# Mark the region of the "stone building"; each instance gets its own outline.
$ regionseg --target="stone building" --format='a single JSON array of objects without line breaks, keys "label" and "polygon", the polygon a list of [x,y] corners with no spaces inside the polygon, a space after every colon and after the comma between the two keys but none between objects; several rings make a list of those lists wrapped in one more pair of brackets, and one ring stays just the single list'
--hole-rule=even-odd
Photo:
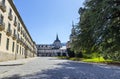
[{"label": "stone building", "polygon": [[56,39],[53,43],[54,44],[37,44],[37,55],[40,56],[67,56],[66,47],[67,46],[62,46],[61,41],[59,39],[57,34]]},{"label": "stone building", "polygon": [[62,47],[61,42],[58,37],[58,36],[57,34],[56,39],[53,44],[54,48],[54,49],[58,49]]},{"label": "stone building", "polygon": [[0,0],[0,61],[15,59],[22,58],[32,57],[36,56],[36,52],[37,50],[35,42],[33,41],[25,25],[14,4],[13,0]]}]

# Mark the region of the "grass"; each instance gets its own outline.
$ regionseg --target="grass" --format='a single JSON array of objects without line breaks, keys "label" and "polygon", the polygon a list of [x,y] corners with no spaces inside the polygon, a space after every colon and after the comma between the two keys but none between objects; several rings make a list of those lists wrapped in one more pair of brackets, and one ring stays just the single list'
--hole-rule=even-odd
[{"label": "grass", "polygon": [[106,60],[102,57],[98,58],[85,59],[81,60],[84,62],[88,62],[97,63],[105,63],[114,62],[111,60]]},{"label": "grass", "polygon": [[99,58],[97,57],[87,59],[89,58],[79,58],[75,57],[71,58],[63,56],[59,57],[58,58],[62,59],[66,59],[74,61],[80,61],[92,63],[103,63],[111,65],[116,65],[120,66],[120,62],[119,61],[107,60],[106,60],[102,57]]},{"label": "grass", "polygon": [[64,59],[68,59],[74,61],[81,61],[85,62],[98,63],[110,63],[115,61],[110,60],[106,60],[102,57],[98,58],[89,58],[91,59],[86,58],[82,58],[74,57],[70,58],[65,56],[61,56],[57,58]]},{"label": "grass", "polygon": [[69,57],[63,56],[58,56],[59,59],[69,59]]},{"label": "grass", "polygon": [[81,61],[82,59],[83,58],[72,57],[74,58],[69,58],[70,60],[75,61]]}]

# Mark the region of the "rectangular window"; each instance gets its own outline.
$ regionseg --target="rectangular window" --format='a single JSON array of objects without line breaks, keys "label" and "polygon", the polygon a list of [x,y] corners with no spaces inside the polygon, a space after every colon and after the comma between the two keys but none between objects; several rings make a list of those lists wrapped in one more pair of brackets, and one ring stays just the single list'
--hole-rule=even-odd
[{"label": "rectangular window", "polygon": [[16,50],[18,54],[19,45],[17,45]]},{"label": "rectangular window", "polygon": [[0,24],[2,24],[4,19],[3,15],[1,13],[0,15]]},{"label": "rectangular window", "polygon": [[2,0],[2,4],[5,5],[5,0]]},{"label": "rectangular window", "polygon": [[21,53],[21,45],[20,47],[20,55]]},{"label": "rectangular window", "polygon": [[15,42],[13,42],[12,48],[12,52],[14,52],[14,50]]},{"label": "rectangular window", "polygon": [[1,44],[2,34],[0,32],[0,46]]},{"label": "rectangular window", "polygon": [[10,22],[9,24],[8,22],[8,30],[10,33],[11,26]]},{"label": "rectangular window", "polygon": [[9,9],[9,13],[11,16],[12,12],[12,11],[13,10]]},{"label": "rectangular window", "polygon": [[20,23],[18,23],[18,31],[20,31]]},{"label": "rectangular window", "polygon": [[14,21],[15,23],[16,21],[16,15]]},{"label": "rectangular window", "polygon": [[17,37],[19,40],[19,33]]},{"label": "rectangular window", "polygon": [[16,29],[14,29],[14,36],[16,33]]},{"label": "rectangular window", "polygon": [[23,52],[24,54],[24,49],[22,47],[22,55],[24,55]]},{"label": "rectangular window", "polygon": [[7,38],[6,45],[6,50],[9,50],[9,38]]}]

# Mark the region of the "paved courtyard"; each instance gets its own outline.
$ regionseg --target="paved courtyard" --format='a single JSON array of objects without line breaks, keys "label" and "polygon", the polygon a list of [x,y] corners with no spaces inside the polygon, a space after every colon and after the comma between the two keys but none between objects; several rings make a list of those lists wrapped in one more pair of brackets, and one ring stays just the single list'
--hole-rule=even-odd
[{"label": "paved courtyard", "polygon": [[25,60],[25,59],[15,61],[1,62],[0,65],[0,79],[120,79],[120,67],[114,66],[110,66],[102,64],[98,65],[99,64],[90,64],[81,62],[77,62],[66,60],[62,60],[52,57],[37,57],[35,58],[30,58]]}]

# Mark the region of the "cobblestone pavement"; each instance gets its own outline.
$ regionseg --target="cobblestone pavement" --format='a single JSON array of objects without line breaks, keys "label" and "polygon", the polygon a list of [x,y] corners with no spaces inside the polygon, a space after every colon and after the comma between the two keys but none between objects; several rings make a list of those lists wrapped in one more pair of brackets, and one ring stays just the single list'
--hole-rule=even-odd
[{"label": "cobblestone pavement", "polygon": [[[0,62],[0,78],[3,79],[120,79],[120,67],[114,66],[110,66],[103,64],[92,64],[80,62],[76,62],[67,60],[62,60],[52,57],[38,57],[31,59],[22,60],[22,63],[20,60],[15,62],[3,63],[1,64]],[[24,62],[25,61],[27,62]],[[6,64],[8,65],[5,65]]]}]

